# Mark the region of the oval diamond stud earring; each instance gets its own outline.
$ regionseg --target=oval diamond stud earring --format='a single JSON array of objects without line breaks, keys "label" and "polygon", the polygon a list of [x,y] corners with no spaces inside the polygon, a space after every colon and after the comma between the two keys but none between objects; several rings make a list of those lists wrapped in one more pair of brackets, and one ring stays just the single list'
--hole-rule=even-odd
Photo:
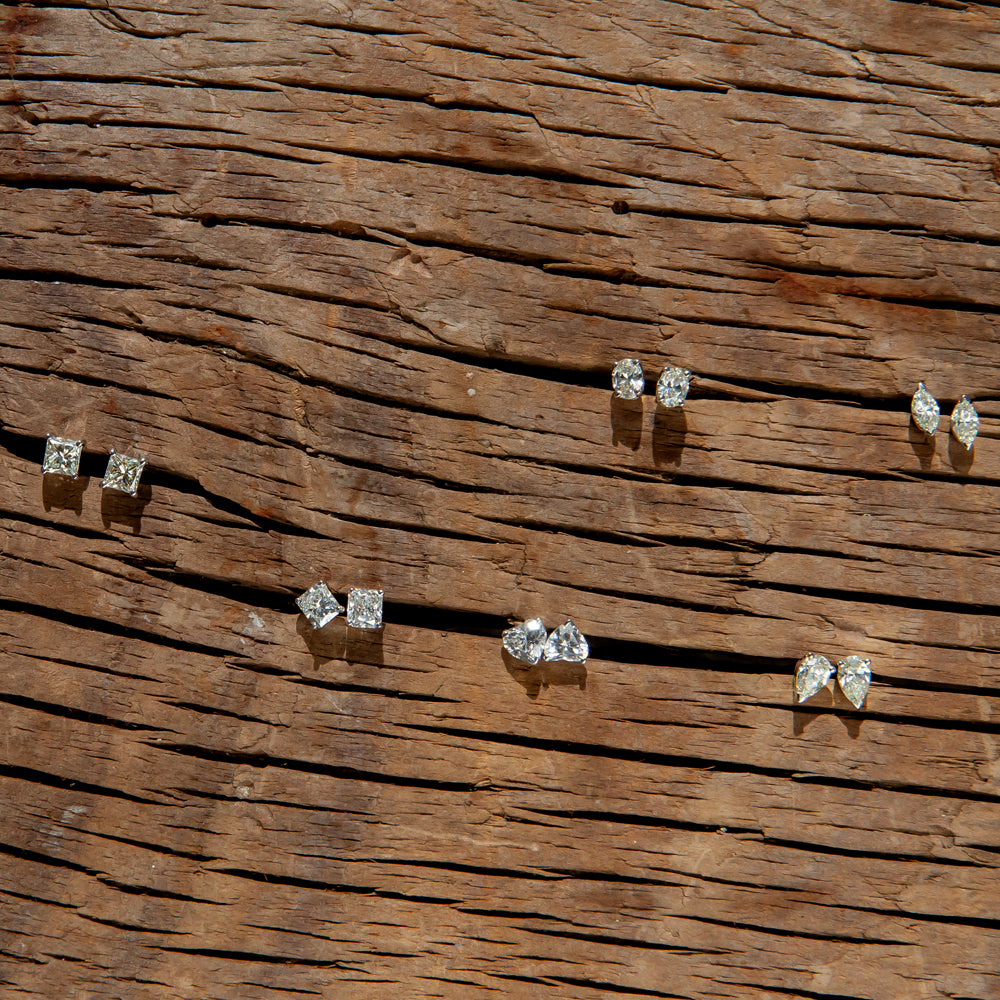
[{"label": "oval diamond stud earring", "polygon": [[838,662],[837,679],[841,690],[848,699],[856,708],[860,709],[866,697],[870,684],[871,677],[870,660],[856,655],[850,655]]},{"label": "oval diamond stud earring", "polygon": [[833,672],[833,667],[830,661],[825,657],[817,654],[809,653],[798,661],[795,682],[795,690],[797,701],[801,702],[815,695],[826,686]]},{"label": "oval diamond stud earring", "polygon": [[530,665],[537,664],[546,648],[548,638],[548,634],[540,618],[533,618],[504,631],[502,635],[502,643],[504,648],[513,658]]},{"label": "oval diamond stud earring", "polygon": [[324,627],[336,618],[344,609],[336,599],[326,584],[321,581],[310,588],[296,599],[296,603],[313,628],[318,630]]},{"label": "oval diamond stud earring", "polygon": [[970,449],[978,433],[980,421],[977,411],[967,396],[963,395],[956,405],[951,415],[951,431],[954,435],[966,449]]},{"label": "oval diamond stud earring", "polygon": [[111,449],[107,469],[102,484],[103,489],[113,489],[135,497],[138,488],[139,480],[145,465],[145,460],[118,453]]},{"label": "oval diamond stud earring", "polygon": [[43,474],[51,474],[77,479],[83,446],[83,441],[62,438],[49,435],[47,438],[42,467]]},{"label": "oval diamond stud earring", "polygon": [[668,366],[659,377],[656,387],[656,399],[659,404],[668,408],[682,407],[688,394],[693,373],[686,369],[678,367]]},{"label": "oval diamond stud earring", "polygon": [[921,381],[911,400],[911,414],[915,424],[927,435],[931,436],[936,432],[940,418],[940,408],[938,403],[928,391]]},{"label": "oval diamond stud earring", "polygon": [[612,385],[615,397],[632,401],[642,395],[645,384],[644,375],[640,361],[636,359],[624,359],[616,363],[612,371]]}]

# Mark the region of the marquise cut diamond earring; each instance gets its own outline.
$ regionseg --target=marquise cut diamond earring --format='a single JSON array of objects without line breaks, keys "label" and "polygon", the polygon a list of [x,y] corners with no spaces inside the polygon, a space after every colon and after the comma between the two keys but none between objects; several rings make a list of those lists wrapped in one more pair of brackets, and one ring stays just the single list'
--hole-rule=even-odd
[{"label": "marquise cut diamond earring", "polygon": [[940,418],[940,408],[938,403],[928,391],[924,383],[920,381],[911,401],[911,415],[917,427],[929,436],[933,436],[938,427]]},{"label": "marquise cut diamond earring", "polygon": [[975,408],[967,396],[963,395],[952,411],[950,423],[952,433],[967,450],[971,448],[978,433],[980,422],[979,416]]}]

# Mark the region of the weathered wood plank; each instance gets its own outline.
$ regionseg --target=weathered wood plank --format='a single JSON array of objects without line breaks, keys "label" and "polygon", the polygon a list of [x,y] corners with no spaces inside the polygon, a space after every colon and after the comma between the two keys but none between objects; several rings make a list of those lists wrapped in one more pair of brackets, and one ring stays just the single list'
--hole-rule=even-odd
[{"label": "weathered wood plank", "polygon": [[[25,4],[0,10],[0,50],[7,74],[0,109],[0,403],[0,631],[5,649],[0,740],[0,978],[12,997],[271,999],[281,996],[955,998],[1000,996],[995,905],[1000,836],[997,404],[1000,72],[995,4],[870,2],[438,2],[133,3],[129,6]],[[322,575],[337,587],[384,585],[388,624],[378,642],[311,636],[294,615],[293,596]],[[507,667],[497,639],[510,616],[574,617],[593,642],[587,666]],[[872,656],[875,683],[860,716],[830,698],[791,705],[791,665],[807,649]],[[681,417],[611,404],[607,371],[621,355],[640,356],[649,376],[678,361],[701,376]],[[968,392],[985,419],[972,457],[940,433],[933,448],[908,426],[908,396],[923,378],[947,408]],[[112,447],[141,449],[151,460],[137,502],[100,496],[101,453]],[[46,432],[85,437],[84,478],[71,487],[43,481],[38,467]]]}]

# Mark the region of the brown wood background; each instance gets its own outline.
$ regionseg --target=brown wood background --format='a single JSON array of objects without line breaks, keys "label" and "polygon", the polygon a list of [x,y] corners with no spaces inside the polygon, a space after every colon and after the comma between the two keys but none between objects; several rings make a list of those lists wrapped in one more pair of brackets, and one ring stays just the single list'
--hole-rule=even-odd
[{"label": "brown wood background", "polygon": [[[0,636],[0,976],[3,998],[270,1000],[295,997],[824,998],[989,1000],[1000,997],[1000,444],[1000,4],[882,0],[492,0],[129,0],[69,0],[0,7],[0,277]],[[292,598],[318,578],[386,589],[385,636],[359,644],[337,622],[321,640],[301,625]],[[502,661],[498,637],[510,617],[538,614],[552,627],[570,614],[593,640],[589,664],[517,671]],[[862,714],[830,697],[793,709],[792,664],[806,650],[870,655],[876,678]],[[654,376],[670,361],[701,375],[682,415],[611,403],[609,368],[631,354]],[[941,431],[931,447],[908,425],[908,398],[921,378],[949,410],[963,391],[977,400],[984,428],[971,458]],[[145,452],[150,463],[137,501],[101,495],[102,460],[110,447]],[[71,487],[41,478],[47,432],[85,437],[84,477]]]}]

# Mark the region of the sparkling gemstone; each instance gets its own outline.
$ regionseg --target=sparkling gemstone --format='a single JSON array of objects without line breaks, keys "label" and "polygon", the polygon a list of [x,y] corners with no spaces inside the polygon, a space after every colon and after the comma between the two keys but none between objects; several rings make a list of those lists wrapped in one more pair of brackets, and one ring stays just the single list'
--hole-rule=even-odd
[{"label": "sparkling gemstone", "polygon": [[806,700],[816,694],[827,684],[833,671],[833,666],[827,658],[817,654],[809,653],[798,662],[795,680],[795,691],[799,702]]},{"label": "sparkling gemstone", "polygon": [[554,629],[548,637],[544,650],[544,659],[548,661],[559,660],[574,662],[585,662],[589,655],[589,644],[584,636],[569,618],[564,624]]},{"label": "sparkling gemstone", "polygon": [[541,620],[537,618],[533,618],[504,631],[502,635],[503,646],[512,657],[524,663],[535,664],[539,661],[545,649],[548,637],[547,632]]},{"label": "sparkling gemstone", "polygon": [[614,395],[619,398],[631,400],[640,397],[643,391],[645,384],[642,367],[639,359],[623,359],[614,366],[612,373],[612,383]]},{"label": "sparkling gemstone", "polygon": [[677,367],[668,367],[663,371],[658,380],[656,388],[656,399],[660,405],[670,408],[683,406],[689,390],[691,379],[691,372],[686,369]]},{"label": "sparkling gemstone", "polygon": [[956,405],[951,415],[951,430],[954,435],[966,448],[970,449],[978,433],[980,421],[977,411],[967,397],[963,395]]},{"label": "sparkling gemstone", "polygon": [[845,658],[838,663],[837,679],[840,687],[844,694],[856,708],[860,708],[864,701],[869,688],[871,676],[870,660],[854,655]]},{"label": "sparkling gemstone", "polygon": [[372,589],[360,589],[356,588],[349,591],[347,605],[347,624],[353,628],[364,629],[378,629],[382,627],[383,591]]},{"label": "sparkling gemstone", "polygon": [[928,435],[933,435],[937,429],[940,417],[940,409],[938,403],[925,387],[924,383],[920,382],[911,400],[911,413],[914,421],[918,427]]},{"label": "sparkling gemstone", "polygon": [[102,488],[113,489],[135,496],[141,474],[144,468],[145,460],[117,453],[112,450],[110,454],[108,466],[102,484]]},{"label": "sparkling gemstone", "polygon": [[325,583],[319,582],[305,592],[296,599],[296,603],[315,630],[322,628],[337,617],[344,610]]},{"label": "sparkling gemstone", "polygon": [[83,445],[81,441],[48,436],[42,467],[43,474],[52,474],[77,478]]}]

